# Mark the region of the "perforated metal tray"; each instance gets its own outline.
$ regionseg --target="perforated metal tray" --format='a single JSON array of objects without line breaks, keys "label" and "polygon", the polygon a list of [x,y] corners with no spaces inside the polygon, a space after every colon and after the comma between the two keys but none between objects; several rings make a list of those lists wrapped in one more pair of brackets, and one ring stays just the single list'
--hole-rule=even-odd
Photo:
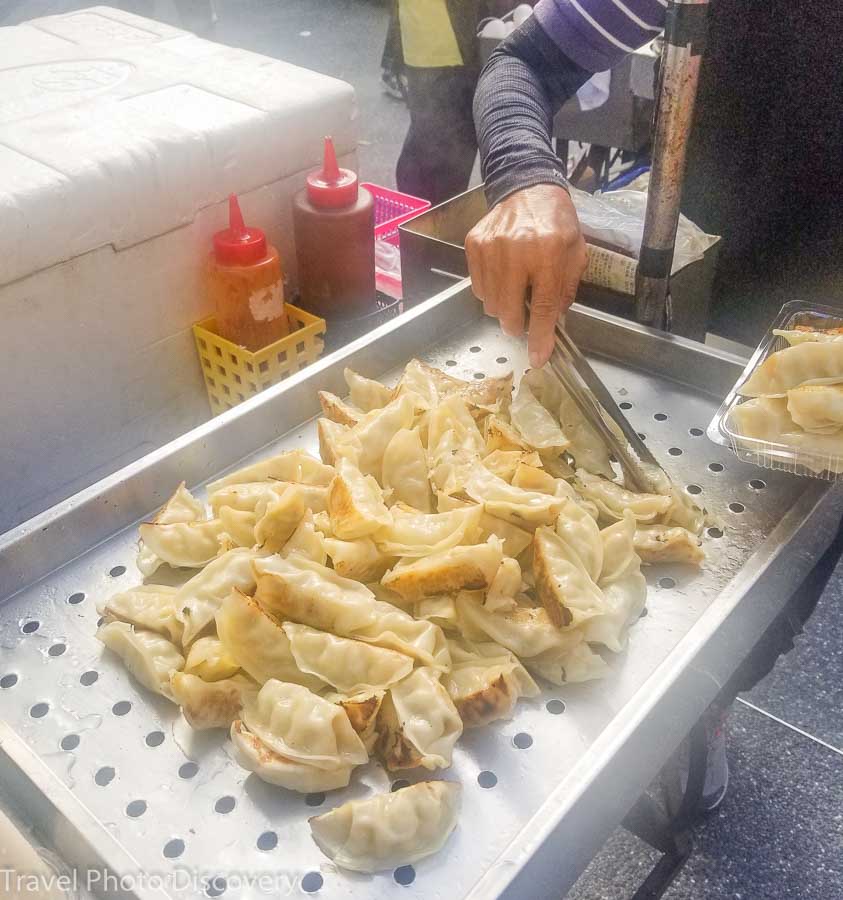
[{"label": "perforated metal tray", "polygon": [[316,448],[317,388],[343,393],[343,366],[389,380],[413,354],[466,379],[525,369],[522,343],[503,337],[463,285],[458,285],[295,377],[201,427],[0,539],[0,695],[0,714],[11,730],[0,731],[0,789],[13,787],[42,828],[84,835],[84,851],[66,841],[67,861],[121,873],[147,872],[147,880],[129,878],[124,896],[160,896],[157,874],[172,898],[202,897],[214,877],[208,893],[246,900],[317,892],[319,897],[422,898],[558,897],[566,890],[645,787],[829,542],[840,502],[838,489],[775,472],[764,475],[704,438],[705,423],[743,367],[743,360],[580,308],[569,313],[568,328],[678,484],[688,487],[719,519],[704,538],[707,560],[702,572],[674,566],[648,569],[648,614],[632,628],[629,650],[612,661],[612,675],[604,681],[550,690],[534,701],[520,702],[514,719],[465,734],[455,750],[453,768],[436,776],[459,780],[465,788],[459,826],[442,852],[411,867],[370,877],[337,872],[311,841],[306,819],[346,800],[389,788],[392,779],[374,763],[356,772],[349,788],[324,797],[296,795],[264,784],[231,762],[223,733],[192,733],[171,705],[142,691],[95,639],[97,598],[140,580],[134,565],[138,521],[148,517],[183,477],[193,487],[248,458],[292,447]]}]

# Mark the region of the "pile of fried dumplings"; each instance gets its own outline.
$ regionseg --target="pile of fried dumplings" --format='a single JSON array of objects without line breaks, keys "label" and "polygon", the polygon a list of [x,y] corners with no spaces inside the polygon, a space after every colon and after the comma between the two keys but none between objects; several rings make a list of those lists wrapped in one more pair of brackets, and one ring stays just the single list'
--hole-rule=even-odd
[{"label": "pile of fried dumplings", "polygon": [[[641,564],[701,564],[704,513],[670,483],[651,493],[633,493],[620,483],[606,449],[549,370],[528,370],[513,395],[513,375],[466,382],[413,359],[393,388],[346,369],[348,400],[320,391],[323,417],[317,422],[320,458],[297,449],[260,460],[207,485],[207,506],[182,483],[152,521],[141,525],[137,564],[145,582],[101,602],[98,637],[144,687],[173,701],[193,729],[226,729],[230,756],[260,779],[288,790],[309,793],[344,788],[356,767],[377,761],[388,770],[446,771],[461,733],[513,715],[518,699],[538,696],[541,682],[560,685],[605,677],[644,608],[648,594]],[[442,848],[458,819],[460,785],[437,778],[341,805],[309,822],[317,846],[339,867],[370,873],[414,862]],[[171,570],[185,570],[188,578],[175,587]]]}]

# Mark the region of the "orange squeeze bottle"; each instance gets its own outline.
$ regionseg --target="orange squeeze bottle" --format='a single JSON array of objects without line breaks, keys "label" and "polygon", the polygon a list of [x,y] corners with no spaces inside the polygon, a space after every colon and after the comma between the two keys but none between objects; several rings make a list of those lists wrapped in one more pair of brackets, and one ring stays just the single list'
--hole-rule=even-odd
[{"label": "orange squeeze bottle", "polygon": [[208,273],[208,288],[216,310],[216,331],[222,337],[251,351],[257,351],[287,335],[290,329],[285,311],[283,278],[279,255],[276,249],[268,244],[263,230],[246,226],[236,196],[232,193],[229,197],[229,227],[214,234]]}]

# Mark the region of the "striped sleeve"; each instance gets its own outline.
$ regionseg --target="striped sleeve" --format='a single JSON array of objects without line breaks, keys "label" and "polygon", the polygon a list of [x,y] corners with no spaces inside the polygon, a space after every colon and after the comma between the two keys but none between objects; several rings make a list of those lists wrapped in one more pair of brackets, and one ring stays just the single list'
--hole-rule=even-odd
[{"label": "striped sleeve", "polygon": [[626,55],[653,39],[664,27],[667,0],[540,0],[535,9],[536,19],[548,36],[565,55],[584,69],[594,72],[610,69]]}]

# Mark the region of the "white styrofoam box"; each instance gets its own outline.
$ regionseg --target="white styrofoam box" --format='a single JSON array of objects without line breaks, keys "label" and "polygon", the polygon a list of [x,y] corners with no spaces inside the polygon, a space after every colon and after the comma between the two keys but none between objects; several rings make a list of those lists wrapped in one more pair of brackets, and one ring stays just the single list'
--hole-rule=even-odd
[{"label": "white styrofoam box", "polygon": [[104,6],[0,29],[0,322],[0,533],[203,420],[210,414],[189,327],[212,312],[203,289],[203,272],[213,232],[226,225],[228,193],[238,192],[247,222],[262,227],[281,253],[286,272],[295,276],[290,199],[321,160],[322,136],[331,133],[346,165],[354,165],[356,110],[353,89],[346,83],[259,55],[207,42],[183,31]]}]

